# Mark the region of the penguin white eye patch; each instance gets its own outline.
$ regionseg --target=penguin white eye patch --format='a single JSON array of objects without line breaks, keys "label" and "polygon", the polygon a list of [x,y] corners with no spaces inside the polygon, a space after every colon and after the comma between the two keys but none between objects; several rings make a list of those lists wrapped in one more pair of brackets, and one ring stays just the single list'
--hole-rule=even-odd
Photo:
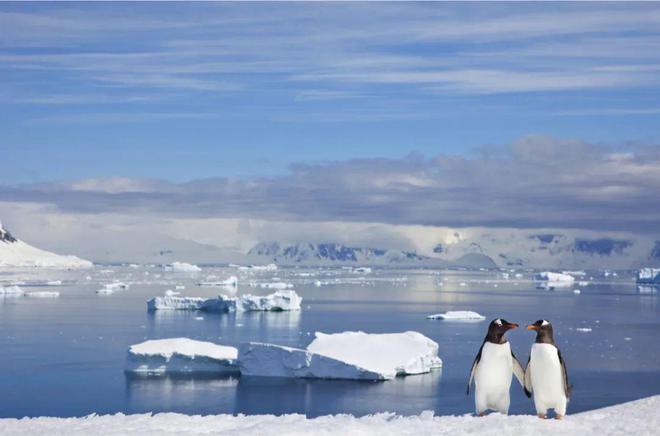
[{"label": "penguin white eye patch", "polygon": [[544,319],[541,325],[541,326],[545,326],[549,324],[549,322],[545,320]]},{"label": "penguin white eye patch", "polygon": [[502,325],[502,323],[501,319],[496,319],[495,322],[497,325]]}]

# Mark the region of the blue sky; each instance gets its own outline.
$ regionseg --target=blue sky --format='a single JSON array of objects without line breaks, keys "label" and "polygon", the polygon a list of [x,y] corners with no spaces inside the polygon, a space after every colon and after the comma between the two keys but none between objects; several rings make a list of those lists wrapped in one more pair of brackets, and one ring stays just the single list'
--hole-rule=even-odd
[{"label": "blue sky", "polygon": [[617,148],[633,144],[651,148],[660,143],[660,6],[652,3],[513,4],[383,3],[358,4],[92,3],[4,3],[0,7],[0,143],[4,164],[0,183],[7,185],[77,179],[116,177],[162,179],[177,182],[220,177],[245,180],[289,174],[291,164],[380,158],[401,159],[413,154],[431,159],[438,155],[458,155],[469,158],[492,152],[531,134],[574,139]]}]

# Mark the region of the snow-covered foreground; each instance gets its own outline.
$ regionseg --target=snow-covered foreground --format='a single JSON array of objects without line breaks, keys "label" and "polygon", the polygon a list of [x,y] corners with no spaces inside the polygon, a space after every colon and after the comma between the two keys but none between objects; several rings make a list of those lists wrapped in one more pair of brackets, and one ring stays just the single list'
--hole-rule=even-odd
[{"label": "snow-covered foreground", "polygon": [[627,403],[568,416],[563,421],[542,420],[530,415],[507,416],[495,414],[480,418],[471,416],[448,416],[436,417],[429,411],[416,416],[402,417],[389,413],[384,413],[357,418],[351,415],[325,416],[309,419],[302,415],[258,415],[240,416],[224,415],[192,416],[172,413],[156,414],[90,416],[82,418],[48,418],[0,419],[0,433],[15,435],[77,435],[100,434],[107,435],[220,434],[245,435],[279,434],[284,435],[338,434],[347,435],[410,435],[425,434],[446,435],[473,434],[498,436],[505,435],[550,435],[575,436],[587,434],[600,435],[655,435],[660,425],[660,414],[656,413],[660,405],[660,395]]}]

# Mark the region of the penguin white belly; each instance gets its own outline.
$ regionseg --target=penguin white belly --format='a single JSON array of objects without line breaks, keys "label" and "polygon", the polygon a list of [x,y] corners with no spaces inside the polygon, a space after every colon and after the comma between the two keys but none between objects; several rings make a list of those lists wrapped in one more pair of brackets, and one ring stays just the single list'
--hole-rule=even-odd
[{"label": "penguin white belly", "polygon": [[477,413],[482,413],[489,409],[496,410],[507,415],[510,402],[509,392],[512,379],[513,364],[510,344],[508,342],[503,344],[497,344],[486,342],[483,346],[480,360],[475,371],[475,404]]},{"label": "penguin white belly", "polygon": [[535,406],[538,414],[546,415],[548,409],[555,409],[555,412],[560,415],[565,415],[567,399],[564,390],[564,384],[562,370],[557,349],[553,344],[535,343],[532,347],[530,359],[531,380]]}]

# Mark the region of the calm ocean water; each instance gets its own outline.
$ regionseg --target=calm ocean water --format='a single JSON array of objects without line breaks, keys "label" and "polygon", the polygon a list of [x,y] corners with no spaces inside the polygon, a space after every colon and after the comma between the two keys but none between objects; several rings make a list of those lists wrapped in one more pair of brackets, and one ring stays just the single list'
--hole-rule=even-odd
[{"label": "calm ocean water", "polygon": [[[552,322],[575,389],[568,413],[601,407],[660,393],[660,309],[656,292],[639,292],[630,274],[605,277],[601,273],[587,272],[588,284],[555,291],[536,290],[528,272],[523,279],[504,279],[496,272],[405,270],[377,270],[366,276],[339,270],[284,269],[268,273],[240,274],[238,293],[268,294],[268,290],[247,286],[249,281],[271,281],[274,276],[292,284],[304,299],[301,313],[200,314],[182,311],[147,313],[146,300],[178,285],[185,285],[184,296],[214,296],[220,290],[195,286],[199,280],[227,277],[237,271],[229,268],[206,268],[197,275],[165,272],[158,268],[99,267],[87,272],[0,271],[0,285],[23,280],[23,290],[57,290],[60,298],[0,297],[0,417],[39,416],[78,416],[94,413],[130,413],[171,411],[192,414],[239,413],[302,413],[311,416],[334,413],[364,414],[387,411],[408,415],[431,409],[438,414],[461,414],[473,412],[473,398],[465,396],[465,386],[473,359],[483,339],[488,322],[464,323],[426,320],[426,315],[449,310],[475,310],[490,319],[500,316],[522,325],[544,317]],[[441,371],[384,382],[302,380],[238,377],[136,377],[123,374],[127,346],[147,339],[183,336],[230,345],[254,340],[304,348],[312,339],[315,331],[340,332],[348,329],[376,333],[416,330],[438,342],[444,366]],[[508,334],[515,353],[524,365],[535,335],[520,328]],[[514,380],[511,413],[534,413],[533,405]],[[130,289],[107,296],[95,295],[95,291],[115,279],[131,283]],[[62,280],[61,286],[42,286],[51,280]],[[333,282],[316,287],[314,281]],[[576,328],[592,328],[583,333]],[[580,288],[579,296],[571,291]]]}]

